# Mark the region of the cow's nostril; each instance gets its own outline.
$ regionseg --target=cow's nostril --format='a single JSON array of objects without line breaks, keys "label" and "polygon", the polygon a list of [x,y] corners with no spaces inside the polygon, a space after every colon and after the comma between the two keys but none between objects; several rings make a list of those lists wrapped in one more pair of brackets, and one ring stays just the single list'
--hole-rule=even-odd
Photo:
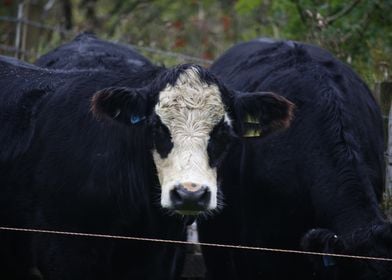
[{"label": "cow's nostril", "polygon": [[195,191],[191,191],[187,188],[180,184],[176,186],[170,193],[170,197],[174,210],[185,211],[198,212],[207,210],[211,199],[211,194],[208,187],[204,186],[198,187]]}]

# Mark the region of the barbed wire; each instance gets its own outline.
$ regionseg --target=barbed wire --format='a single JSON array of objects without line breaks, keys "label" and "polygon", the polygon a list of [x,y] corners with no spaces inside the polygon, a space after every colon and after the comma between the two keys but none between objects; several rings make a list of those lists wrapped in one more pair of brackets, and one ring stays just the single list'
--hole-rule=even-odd
[{"label": "barbed wire", "polygon": [[20,23],[34,27],[38,28],[52,31],[61,33],[65,35],[73,34],[77,34],[75,32],[68,30],[58,26],[53,27],[48,25],[33,21],[22,18],[19,19],[14,17],[6,16],[0,16],[0,21],[10,22],[15,23]]},{"label": "barbed wire", "polygon": [[23,50],[16,48],[15,47],[2,44],[0,44],[0,50],[1,50],[8,52],[16,54],[14,53],[24,54],[28,56],[34,57],[38,57],[38,54],[32,51],[28,50]]},{"label": "barbed wire", "polygon": [[[201,58],[189,55],[171,51],[158,49],[151,47],[144,46],[140,46],[126,42],[123,39],[118,41],[111,41],[114,43],[120,43],[128,46],[137,50],[151,53],[155,53],[163,56],[172,57],[186,61],[195,62],[208,65],[213,63],[211,60]],[[53,32],[57,32],[61,33],[65,35],[70,35],[75,36],[79,34],[79,33],[71,30],[67,30],[63,28],[59,27],[54,27],[37,22],[25,19],[19,19],[14,17],[4,16],[0,16],[0,21],[3,21],[15,23],[20,23],[42,29],[49,30]],[[18,49],[14,47],[3,45],[0,49],[7,50],[14,48],[14,51],[20,53],[26,52],[26,51]],[[37,58],[40,54],[36,53],[35,55]]]},{"label": "barbed wire", "polygon": [[375,257],[355,255],[328,253],[309,251],[294,250],[288,249],[283,249],[262,247],[258,247],[239,245],[220,244],[216,243],[196,242],[185,241],[165,239],[149,238],[142,237],[124,236],[116,235],[100,234],[86,233],[76,232],[60,231],[40,229],[23,228],[5,227],[0,227],[0,230],[7,231],[39,233],[70,236],[89,237],[112,239],[140,241],[174,244],[189,245],[195,245],[213,247],[233,249],[238,249],[258,251],[263,251],[279,253],[286,253],[308,255],[325,256],[356,259],[392,262],[392,258],[379,257]]}]

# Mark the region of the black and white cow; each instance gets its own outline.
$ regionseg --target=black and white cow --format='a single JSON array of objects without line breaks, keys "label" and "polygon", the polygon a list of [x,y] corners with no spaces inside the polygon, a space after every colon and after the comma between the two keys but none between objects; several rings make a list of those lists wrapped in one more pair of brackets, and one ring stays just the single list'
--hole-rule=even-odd
[{"label": "black and white cow", "polygon": [[[283,98],[271,93],[251,93],[241,94],[225,86],[208,71],[196,65],[183,65],[168,69],[149,65],[137,71],[91,70],[49,70],[26,64],[7,57],[0,57],[0,125],[0,152],[1,206],[0,225],[26,226],[57,230],[114,234],[174,239],[183,239],[183,224],[168,215],[162,215],[160,208],[165,208],[169,214],[194,215],[212,212],[221,205],[218,193],[219,177],[217,172],[232,141],[236,140],[244,131],[243,121],[248,115],[262,121],[265,129],[285,128],[289,125],[292,113],[292,104]],[[46,279],[172,279],[178,276],[178,267],[166,253],[171,250],[169,245],[57,236],[41,235],[34,238],[31,246],[12,245],[16,250],[11,254],[14,260],[32,253],[33,258],[25,257],[23,263],[18,262],[17,271],[8,271],[7,279],[22,279],[26,269],[37,266]],[[8,262],[2,259],[0,265]],[[25,238],[27,244],[32,240]]]},{"label": "black and white cow", "polygon": [[[296,42],[262,39],[235,45],[214,62],[210,70],[231,88],[247,92],[272,91],[287,98],[296,105],[295,118],[290,128],[283,132],[256,139],[252,138],[237,142],[219,170],[226,207],[219,215],[199,224],[201,241],[287,249],[303,249],[320,252],[385,257],[392,258],[392,227],[386,221],[378,205],[382,194],[384,169],[382,121],[380,111],[370,91],[363,81],[346,65],[321,48]],[[291,254],[210,248],[206,247],[203,251],[210,279],[392,279],[392,266],[390,262],[358,260],[324,257],[309,257]]]}]

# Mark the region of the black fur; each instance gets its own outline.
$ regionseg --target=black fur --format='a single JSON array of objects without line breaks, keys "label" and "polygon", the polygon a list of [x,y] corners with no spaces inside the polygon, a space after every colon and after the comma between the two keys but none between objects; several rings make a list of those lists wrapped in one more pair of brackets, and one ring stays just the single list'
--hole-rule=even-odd
[{"label": "black fur", "polygon": [[152,120],[151,127],[153,139],[154,146],[156,150],[162,158],[166,158],[172,149],[173,147],[172,136],[171,138],[170,132],[166,125],[164,125],[160,119],[161,118],[155,117]]},{"label": "black fur", "polygon": [[[301,238],[312,228],[324,228],[339,236],[338,244],[331,243],[330,238],[313,238],[311,244],[318,244],[314,249],[337,251],[384,257],[392,257],[390,225],[386,223],[379,207],[383,186],[383,138],[381,113],[367,86],[349,67],[324,50],[314,46],[288,41],[257,40],[236,45],[218,58],[211,68],[212,72],[232,89],[248,92],[273,92],[285,97],[296,105],[295,117],[288,130],[258,139],[246,139],[236,143],[219,170],[226,207],[219,215],[200,223],[200,239],[206,242],[216,242],[289,249],[300,249]],[[203,249],[210,279],[324,279],[366,279],[391,279],[390,262],[349,261],[352,265],[338,259],[336,267],[323,271],[320,262],[321,258],[307,257],[299,255],[209,248]],[[374,226],[381,235],[366,235]]]},{"label": "black fur", "polygon": [[22,90],[20,92],[16,92],[14,96],[1,96],[0,105],[0,120],[6,124],[2,128],[2,136],[1,143],[8,149],[0,149],[0,162],[6,161],[9,159],[16,158],[27,150],[33,136],[37,112],[40,102],[46,93],[44,90]]},{"label": "black fur", "polygon": [[[392,225],[388,224],[380,224],[376,225],[370,225],[365,228],[358,229],[348,234],[339,236],[326,229],[312,229],[302,239],[301,247],[309,251],[373,257],[391,257],[392,235]],[[314,256],[309,258],[315,271],[316,279],[391,279],[392,275],[392,267],[389,262],[384,261],[366,260],[358,260],[347,258],[337,257],[333,257],[333,266],[326,267],[321,257]]]},{"label": "black fur", "polygon": [[222,162],[225,158],[230,149],[233,140],[237,138],[234,133],[232,128],[222,119],[214,128],[210,136],[209,142],[207,147],[207,151],[209,156],[209,163],[211,167],[216,167],[220,166]]},{"label": "black fur", "polygon": [[113,43],[102,40],[98,38],[92,33],[81,33],[72,41],[59,47],[38,59],[35,63],[37,66],[55,69],[71,70],[78,69],[86,69],[124,71],[135,72],[142,68],[152,66],[150,61],[132,49],[127,46]]},{"label": "black fur", "polygon": [[92,111],[99,117],[107,117],[121,122],[127,125],[132,125],[132,116],[137,116],[141,119],[138,123],[142,124],[146,117],[150,115],[152,111],[152,103],[147,93],[144,93],[137,89],[124,88],[120,87],[110,87],[99,91],[92,97]]}]

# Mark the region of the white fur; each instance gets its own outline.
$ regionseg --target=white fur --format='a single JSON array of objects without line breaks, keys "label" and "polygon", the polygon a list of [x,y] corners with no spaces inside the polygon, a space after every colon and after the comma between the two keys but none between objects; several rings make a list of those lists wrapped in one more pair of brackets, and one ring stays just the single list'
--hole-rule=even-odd
[{"label": "white fur", "polygon": [[189,182],[194,184],[208,186],[211,193],[211,200],[208,209],[214,209],[217,205],[217,176],[216,169],[209,166],[209,160],[207,152],[207,147],[210,133],[214,127],[221,119],[225,117],[225,110],[218,87],[215,85],[209,85],[200,81],[196,68],[190,68],[179,76],[174,86],[168,85],[164,90],[160,92],[159,100],[155,108],[155,112],[160,118],[163,124],[167,125],[172,137],[173,147],[167,158],[161,158],[159,154],[155,151],[153,153],[161,186],[162,186],[161,203],[163,207],[171,208],[170,193],[176,184]]}]

